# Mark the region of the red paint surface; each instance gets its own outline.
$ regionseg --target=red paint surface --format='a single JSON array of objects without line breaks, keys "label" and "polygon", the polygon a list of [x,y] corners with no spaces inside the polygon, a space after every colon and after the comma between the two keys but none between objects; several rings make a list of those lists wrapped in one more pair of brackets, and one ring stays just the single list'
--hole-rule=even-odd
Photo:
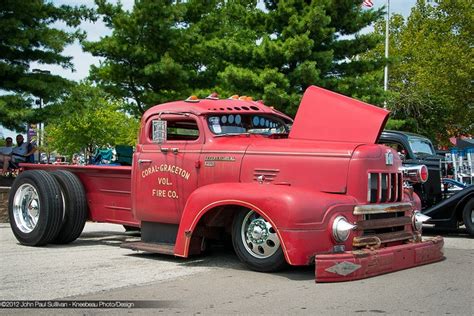
[{"label": "red paint surface", "polygon": [[[392,272],[434,262],[440,261],[444,258],[442,249],[444,242],[440,236],[420,243],[407,244],[372,250],[364,250],[362,254],[355,255],[352,253],[321,255],[316,255],[315,266],[316,282],[325,282],[348,281],[361,279]],[[330,267],[343,262],[348,262],[362,266],[346,276],[327,271]]]},{"label": "red paint surface", "polygon": [[297,113],[293,128],[290,134],[290,138],[297,139],[305,139],[329,141],[336,141],[362,143],[375,143],[379,136],[388,118],[388,111],[334,92],[317,87],[311,86],[306,90]]},{"label": "red paint surface", "polygon": [[[26,169],[67,169],[78,175],[85,187],[92,220],[138,226],[144,221],[179,224],[174,255],[188,257],[192,232],[206,213],[222,206],[237,205],[255,210],[272,223],[279,235],[286,259],[292,265],[311,265],[316,255],[316,268],[322,281],[342,280],[320,271],[341,260],[357,261],[367,266],[376,261],[351,258],[352,238],[361,233],[354,231],[344,244],[347,254],[329,254],[335,245],[331,230],[332,220],[342,214],[351,222],[361,220],[362,216],[353,215],[354,206],[367,204],[368,173],[397,173],[402,163],[395,151],[393,165],[386,165],[385,154],[392,149],[374,144],[388,116],[388,111],[315,87],[310,87],[305,94],[288,138],[270,138],[259,135],[247,135],[227,137],[214,137],[206,122],[206,115],[218,113],[263,113],[276,115],[289,121],[288,117],[258,102],[235,100],[202,100],[198,103],[179,101],[152,107],[144,114],[132,167],[63,166],[23,165]],[[151,121],[161,116],[165,118],[181,117],[170,113],[186,113],[199,124],[200,137],[193,141],[168,141],[163,144],[153,143],[150,138]],[[415,253],[425,252],[435,254],[442,246],[442,241],[432,245],[418,243],[408,245],[388,247],[378,250],[383,259],[403,253],[413,257]],[[426,263],[432,261],[414,260],[409,263],[396,261],[390,266],[390,271]],[[370,273],[366,268],[363,275],[349,276],[348,280],[388,272],[382,269],[372,269]],[[214,161],[212,168],[206,165],[208,157],[231,157],[233,161]],[[406,194],[402,200],[418,206],[419,200]],[[182,177],[176,169],[184,170],[190,176]],[[175,167],[171,170],[160,170],[162,165]],[[257,181],[258,176],[263,174],[263,181]],[[169,196],[170,192],[177,195],[173,198]],[[148,162],[139,164],[139,160]],[[411,226],[405,229],[411,231]]]}]

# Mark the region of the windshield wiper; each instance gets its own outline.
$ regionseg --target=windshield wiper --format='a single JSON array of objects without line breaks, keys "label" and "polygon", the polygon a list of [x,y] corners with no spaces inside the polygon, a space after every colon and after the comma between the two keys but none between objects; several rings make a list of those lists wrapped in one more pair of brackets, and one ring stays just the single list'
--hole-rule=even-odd
[{"label": "windshield wiper", "polygon": [[244,133],[228,133],[218,134],[213,137],[233,136],[239,136],[243,135],[248,136],[251,134],[247,132],[242,132]]}]

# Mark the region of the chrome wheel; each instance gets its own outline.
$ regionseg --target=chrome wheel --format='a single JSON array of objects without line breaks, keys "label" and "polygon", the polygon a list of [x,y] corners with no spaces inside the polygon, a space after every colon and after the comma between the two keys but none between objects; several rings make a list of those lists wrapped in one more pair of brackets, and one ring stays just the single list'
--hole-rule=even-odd
[{"label": "chrome wheel", "polygon": [[280,247],[280,241],[276,232],[269,222],[267,221],[254,211],[249,211],[246,215],[243,220],[241,231],[241,236],[244,247],[247,252],[254,257],[261,259],[265,259],[271,257]]},{"label": "chrome wheel", "polygon": [[37,224],[39,218],[40,212],[40,207],[39,196],[37,191],[35,187],[31,184],[25,183],[20,186],[15,193],[13,200],[13,213],[15,222],[19,230],[24,233],[29,233],[34,230]]}]

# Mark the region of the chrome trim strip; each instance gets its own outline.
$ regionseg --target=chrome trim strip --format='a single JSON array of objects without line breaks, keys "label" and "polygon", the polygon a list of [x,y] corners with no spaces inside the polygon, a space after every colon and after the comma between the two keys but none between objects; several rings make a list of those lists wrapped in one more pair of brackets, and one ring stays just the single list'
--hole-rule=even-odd
[{"label": "chrome trim strip", "polygon": [[128,207],[124,207],[109,205],[104,205],[105,208],[113,209],[116,210],[127,211],[131,212],[132,210],[132,209]]},{"label": "chrome trim strip", "polygon": [[378,173],[377,191],[377,203],[380,203],[382,198],[382,173]]},{"label": "chrome trim strip", "polygon": [[274,172],[276,173],[280,171],[279,169],[267,169],[261,168],[257,168],[253,170],[256,172]]},{"label": "chrome trim strip", "polygon": [[99,189],[100,192],[108,193],[123,194],[129,195],[132,193],[129,191],[116,190],[106,189]]},{"label": "chrome trim strip", "polygon": [[294,152],[273,152],[253,151],[249,151],[245,154],[254,155],[279,155],[300,156],[309,156],[324,157],[345,158],[350,158],[352,155],[349,153],[345,154],[329,153],[322,153]]},{"label": "chrome trim strip", "polygon": [[394,201],[398,201],[399,195],[399,175],[397,172],[396,174],[394,186],[395,192],[395,197]]},{"label": "chrome trim strip", "polygon": [[387,190],[388,192],[387,197],[387,201],[392,202],[392,173],[387,173]]},{"label": "chrome trim strip", "polygon": [[403,198],[403,176],[400,172],[398,175],[398,200],[396,201],[401,201]]},{"label": "chrome trim strip", "polygon": [[380,204],[358,205],[354,207],[353,215],[374,214],[384,213],[399,212],[403,212],[411,210],[413,208],[411,203],[404,202],[402,203],[396,203]]},{"label": "chrome trim strip", "polygon": [[368,176],[368,187],[367,202],[370,203],[371,203],[371,174],[369,171]]},{"label": "chrome trim strip", "polygon": [[[213,151],[209,151],[193,150],[182,150],[180,149],[179,153],[193,153],[212,154],[243,154],[246,152],[244,151],[216,151],[218,150]],[[139,152],[144,153],[161,153],[161,151],[159,150],[148,150],[144,149]]]},{"label": "chrome trim strip", "polygon": [[[274,152],[252,151],[247,152],[243,151],[234,151],[204,150],[180,150],[180,153],[190,153],[213,154],[213,153],[220,154],[238,154],[261,155],[277,155],[300,156],[308,156],[338,158],[351,158],[351,153],[345,154],[330,153],[298,152]],[[139,152],[146,153],[161,153],[161,150],[151,150],[143,149]]]}]

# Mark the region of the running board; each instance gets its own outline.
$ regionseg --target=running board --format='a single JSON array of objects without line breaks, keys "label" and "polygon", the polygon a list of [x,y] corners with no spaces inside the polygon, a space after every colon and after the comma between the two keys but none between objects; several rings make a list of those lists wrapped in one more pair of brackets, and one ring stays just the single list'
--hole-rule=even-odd
[{"label": "running board", "polygon": [[122,248],[125,248],[137,251],[142,251],[152,253],[164,254],[169,255],[174,255],[174,244],[165,243],[161,243],[147,242],[139,241],[141,242],[133,242],[123,243],[119,246]]}]

